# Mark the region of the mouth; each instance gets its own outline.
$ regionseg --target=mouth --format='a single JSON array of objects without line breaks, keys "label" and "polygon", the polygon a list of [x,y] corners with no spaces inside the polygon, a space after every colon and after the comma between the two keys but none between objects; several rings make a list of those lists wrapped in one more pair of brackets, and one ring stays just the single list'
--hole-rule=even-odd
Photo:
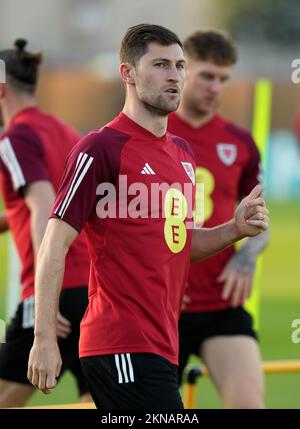
[{"label": "mouth", "polygon": [[213,96],[209,96],[205,98],[206,102],[214,102],[216,99],[217,98]]},{"label": "mouth", "polygon": [[165,91],[165,92],[173,95],[179,95],[179,90],[176,88],[170,88]]}]

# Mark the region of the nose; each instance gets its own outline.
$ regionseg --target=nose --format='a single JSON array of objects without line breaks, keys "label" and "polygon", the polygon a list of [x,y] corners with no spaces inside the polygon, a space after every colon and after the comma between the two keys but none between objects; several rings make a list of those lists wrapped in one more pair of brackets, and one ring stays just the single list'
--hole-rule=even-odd
[{"label": "nose", "polygon": [[169,67],[168,80],[169,81],[178,82],[181,78],[180,74],[178,70],[178,69],[175,64]]},{"label": "nose", "polygon": [[219,79],[214,79],[211,83],[210,88],[209,86],[210,91],[214,94],[218,94],[220,92],[222,85]]}]

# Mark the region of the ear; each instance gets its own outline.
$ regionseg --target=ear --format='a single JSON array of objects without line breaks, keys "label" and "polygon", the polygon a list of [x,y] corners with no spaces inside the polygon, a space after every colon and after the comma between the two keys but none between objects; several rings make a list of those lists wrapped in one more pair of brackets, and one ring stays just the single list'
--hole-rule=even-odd
[{"label": "ear", "polygon": [[128,63],[122,63],[120,66],[119,71],[124,82],[130,85],[134,85],[135,83],[135,70],[134,66]]}]

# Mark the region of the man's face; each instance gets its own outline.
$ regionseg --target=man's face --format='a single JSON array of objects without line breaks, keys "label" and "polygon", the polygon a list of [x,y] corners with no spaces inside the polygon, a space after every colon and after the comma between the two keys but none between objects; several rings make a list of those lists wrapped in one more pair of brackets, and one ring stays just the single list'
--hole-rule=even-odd
[{"label": "man's face", "polygon": [[204,61],[200,60],[188,59],[187,61],[185,85],[183,92],[183,96],[189,108],[201,114],[209,114],[214,112],[219,107],[224,89],[232,74],[233,65],[225,66],[218,65],[210,61]]},{"label": "man's face", "polygon": [[182,49],[178,44],[174,44],[167,46],[163,46],[156,43],[149,43],[147,52],[140,59],[135,69],[135,85],[138,98],[148,110],[155,114],[162,115],[166,115],[178,108],[180,101],[180,97],[183,86],[185,74],[185,61]]}]

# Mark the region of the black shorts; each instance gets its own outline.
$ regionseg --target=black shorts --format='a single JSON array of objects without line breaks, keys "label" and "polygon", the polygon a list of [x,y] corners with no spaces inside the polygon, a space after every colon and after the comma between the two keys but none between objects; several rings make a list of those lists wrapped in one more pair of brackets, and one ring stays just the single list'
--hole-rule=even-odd
[{"label": "black shorts", "polygon": [[[30,384],[27,375],[28,360],[34,337],[34,322],[33,318],[34,310],[34,297],[32,296],[19,304],[15,315],[8,327],[6,335],[6,342],[0,346],[0,378],[9,381],[25,384]],[[60,339],[58,342],[62,358],[62,368],[60,376],[67,370],[71,371],[75,377],[80,395],[88,392],[82,373],[78,351],[78,346],[80,329],[80,322],[84,315],[88,302],[87,286],[78,288],[65,289],[61,291],[59,307],[61,314],[71,322],[71,334],[65,339]]]},{"label": "black shorts", "polygon": [[209,338],[217,336],[233,336],[240,335],[249,336],[257,339],[257,335],[253,328],[253,320],[251,315],[241,306],[239,307],[210,312],[192,313],[183,313],[180,318],[179,323],[179,384],[181,384],[182,376],[184,369],[191,354],[197,355],[201,354],[201,348],[203,341]]},{"label": "black shorts", "polygon": [[126,353],[124,354],[96,356],[81,358],[81,361],[84,375],[97,408],[106,410],[113,409],[183,409],[183,404],[180,396],[178,382],[178,367],[174,365],[164,358],[158,355],[149,353]]}]

